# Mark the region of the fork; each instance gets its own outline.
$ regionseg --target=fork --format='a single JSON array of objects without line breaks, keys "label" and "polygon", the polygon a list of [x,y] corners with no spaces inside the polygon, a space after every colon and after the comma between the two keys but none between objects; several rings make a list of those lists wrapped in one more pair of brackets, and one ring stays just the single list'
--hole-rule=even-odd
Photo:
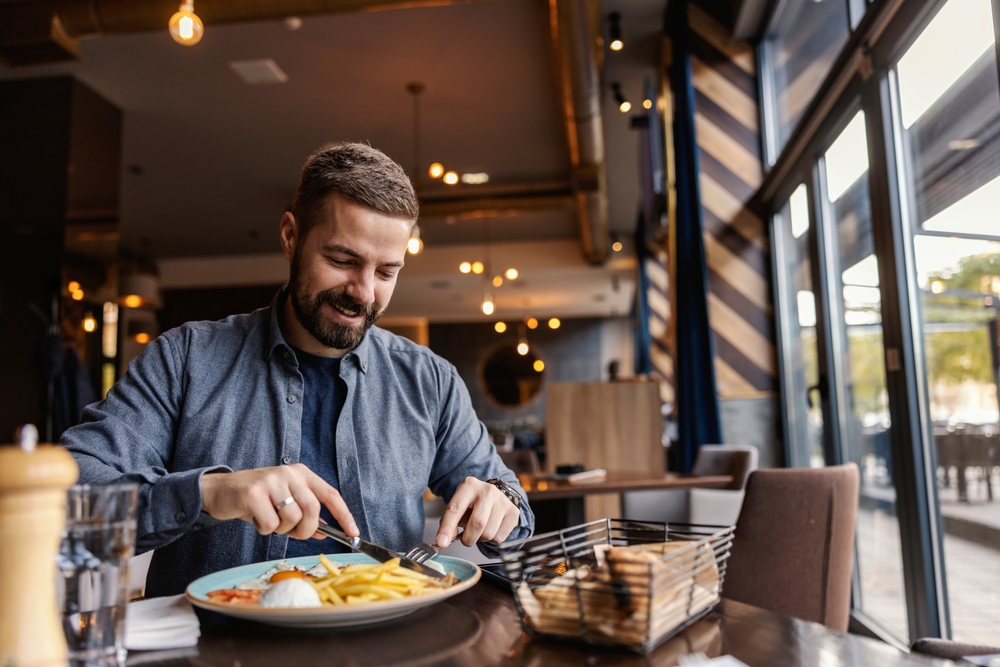
[{"label": "fork", "polygon": [[421,543],[411,548],[405,555],[405,558],[410,559],[420,564],[423,564],[438,555],[438,551],[437,547],[425,543]]}]

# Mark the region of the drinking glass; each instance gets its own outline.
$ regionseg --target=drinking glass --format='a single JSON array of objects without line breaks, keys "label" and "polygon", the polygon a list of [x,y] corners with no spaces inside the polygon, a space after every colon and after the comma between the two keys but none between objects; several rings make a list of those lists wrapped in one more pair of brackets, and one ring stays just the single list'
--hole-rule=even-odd
[{"label": "drinking glass", "polygon": [[125,609],[128,600],[129,558],[133,555],[136,527],[137,486],[133,484],[99,486],[76,486],[68,489],[66,526],[57,560],[57,593],[69,654],[70,667],[120,667],[125,662],[124,633]]}]

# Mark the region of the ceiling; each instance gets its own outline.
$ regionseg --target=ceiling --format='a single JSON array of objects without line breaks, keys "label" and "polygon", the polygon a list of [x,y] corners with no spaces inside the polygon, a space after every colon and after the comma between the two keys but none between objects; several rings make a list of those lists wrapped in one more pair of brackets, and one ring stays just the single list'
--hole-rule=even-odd
[{"label": "ceiling", "polygon": [[[304,18],[296,31],[277,21],[206,27],[205,38],[193,48],[178,46],[164,31],[82,40],[79,62],[12,69],[0,67],[0,80],[71,74],[124,111],[120,238],[123,249],[155,260],[277,253],[277,224],[292,198],[304,158],[325,143],[352,139],[373,144],[413,171],[413,103],[405,84],[418,80],[427,86],[421,98],[422,163],[437,161],[459,172],[487,172],[490,187],[510,183],[569,182],[570,163],[549,46],[548,3],[541,0],[489,0],[472,3]],[[427,247],[494,242],[535,242],[576,239],[579,233],[572,210],[566,206],[472,219],[429,217],[419,221]],[[605,81],[618,80],[634,104],[641,100],[642,78],[655,75],[664,0],[609,0],[601,12],[622,11],[627,49],[605,55]],[[609,221],[612,232],[626,237],[633,231],[639,199],[637,136],[606,90],[603,101],[608,181]],[[272,58],[287,76],[287,83],[246,85],[229,66],[231,61]],[[536,279],[529,297],[544,301],[548,282]],[[421,189],[424,197],[446,187],[435,181]],[[445,277],[458,272],[450,262],[435,269]],[[598,268],[606,283],[615,270]],[[472,192],[477,186],[455,186]]]}]

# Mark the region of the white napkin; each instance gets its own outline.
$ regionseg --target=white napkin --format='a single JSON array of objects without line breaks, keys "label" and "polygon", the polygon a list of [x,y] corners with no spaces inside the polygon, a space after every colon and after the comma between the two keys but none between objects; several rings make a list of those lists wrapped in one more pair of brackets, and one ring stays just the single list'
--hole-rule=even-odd
[{"label": "white napkin", "polygon": [[176,596],[146,599],[128,604],[126,610],[124,645],[128,650],[158,650],[196,646],[200,633],[199,621],[190,604],[181,594]]}]

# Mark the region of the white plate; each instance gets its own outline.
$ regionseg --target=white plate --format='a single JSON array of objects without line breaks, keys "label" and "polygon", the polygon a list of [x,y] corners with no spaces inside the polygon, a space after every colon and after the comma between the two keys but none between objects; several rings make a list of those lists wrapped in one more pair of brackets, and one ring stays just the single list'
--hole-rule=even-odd
[{"label": "white plate", "polygon": [[[243,606],[214,602],[208,599],[207,593],[214,590],[227,589],[260,576],[280,561],[263,562],[228,569],[199,578],[188,586],[185,596],[193,605],[230,616],[275,626],[303,628],[335,628],[375,623],[398,618],[467,590],[479,580],[481,573],[478,566],[462,559],[446,556],[438,556],[434,560],[459,579],[459,583],[449,588],[400,599],[356,603],[348,605],[301,609],[279,609]],[[363,554],[330,554],[329,559],[338,564],[352,564],[375,563],[373,559]],[[308,570],[319,562],[316,556],[287,559],[287,563]]]}]

